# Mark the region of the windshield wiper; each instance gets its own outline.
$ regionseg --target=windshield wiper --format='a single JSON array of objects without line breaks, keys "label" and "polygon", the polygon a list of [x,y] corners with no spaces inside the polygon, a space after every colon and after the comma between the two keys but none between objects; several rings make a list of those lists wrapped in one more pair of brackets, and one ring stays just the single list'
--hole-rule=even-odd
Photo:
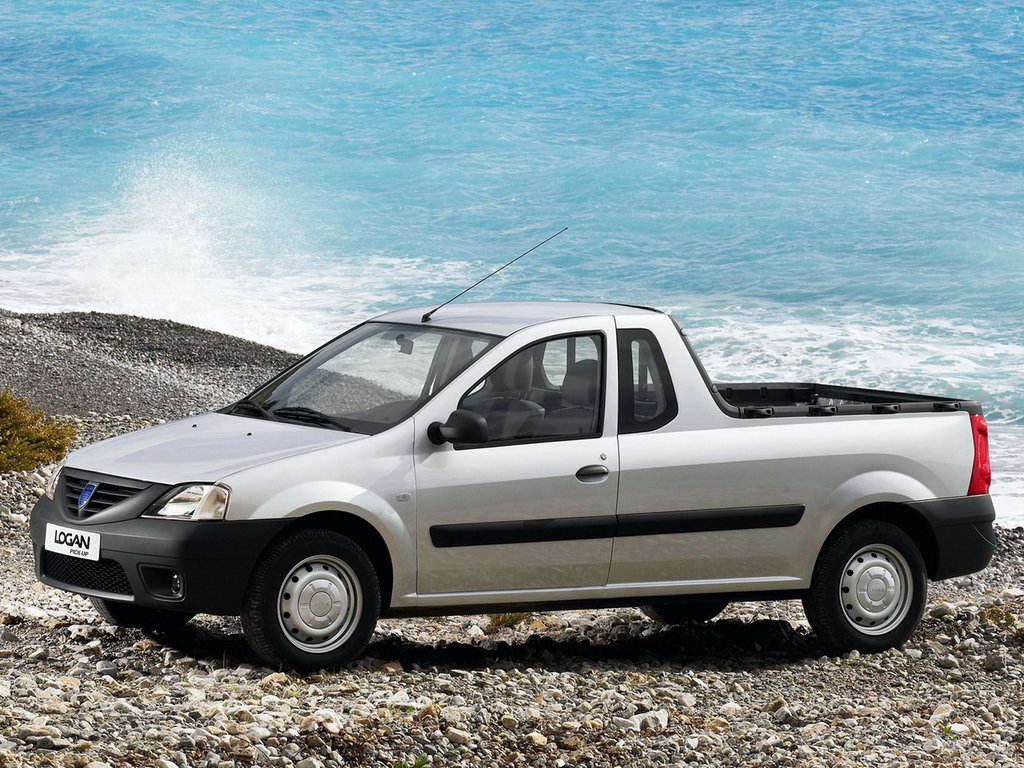
[{"label": "windshield wiper", "polygon": [[286,406],[274,410],[270,416],[309,422],[327,426],[347,432],[353,432],[352,427],[320,411],[302,406]]},{"label": "windshield wiper", "polygon": [[263,406],[251,399],[242,399],[228,406],[227,411],[232,412],[237,409],[244,408],[254,411],[267,420],[277,421],[273,414]]}]

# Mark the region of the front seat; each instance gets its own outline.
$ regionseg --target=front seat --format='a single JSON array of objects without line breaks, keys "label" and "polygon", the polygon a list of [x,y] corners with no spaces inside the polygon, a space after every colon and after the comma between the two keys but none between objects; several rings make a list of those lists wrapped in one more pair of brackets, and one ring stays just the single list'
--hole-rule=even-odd
[{"label": "front seat", "polygon": [[511,358],[492,372],[486,384],[487,398],[471,403],[467,402],[464,406],[484,417],[488,424],[489,441],[509,440],[534,435],[546,412],[542,406],[524,398],[533,385],[533,358],[531,354],[523,353]]},{"label": "front seat", "polygon": [[540,434],[547,436],[592,434],[597,432],[596,408],[600,370],[598,360],[587,359],[578,361],[569,366],[561,387],[561,397],[568,406],[548,412],[540,429]]}]

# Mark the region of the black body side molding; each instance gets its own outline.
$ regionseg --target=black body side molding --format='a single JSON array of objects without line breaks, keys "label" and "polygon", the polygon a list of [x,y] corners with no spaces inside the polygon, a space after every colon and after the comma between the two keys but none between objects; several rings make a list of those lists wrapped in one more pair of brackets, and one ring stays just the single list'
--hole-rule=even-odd
[{"label": "black body side molding", "polygon": [[618,516],[612,515],[437,525],[430,528],[431,543],[437,548],[560,541],[650,535],[739,530],[796,526],[802,518],[805,508],[802,504],[773,506],[658,512]]}]

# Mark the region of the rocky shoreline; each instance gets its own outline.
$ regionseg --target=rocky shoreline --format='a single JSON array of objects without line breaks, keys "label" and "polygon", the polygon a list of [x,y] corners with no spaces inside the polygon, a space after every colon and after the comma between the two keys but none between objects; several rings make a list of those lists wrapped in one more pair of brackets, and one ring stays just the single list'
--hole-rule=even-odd
[{"label": "rocky shoreline", "polygon": [[[661,627],[633,609],[531,614],[512,627],[491,629],[486,616],[382,621],[364,657],[343,669],[303,677],[262,666],[249,650],[234,619],[202,615],[176,634],[155,636],[102,624],[86,600],[35,584],[26,516],[46,481],[46,470],[0,476],[0,765],[93,768],[120,766],[190,767],[487,765],[574,766],[1016,766],[1024,763],[1024,529],[1002,530],[994,563],[980,574],[930,585],[930,599],[922,626],[903,649],[872,656],[829,657],[807,628],[798,602],[732,604],[719,619],[699,627]],[[0,386],[12,385],[40,407],[74,421],[82,443],[225,404],[291,362],[295,356],[240,340],[168,322],[99,314],[23,315],[0,311]]]}]

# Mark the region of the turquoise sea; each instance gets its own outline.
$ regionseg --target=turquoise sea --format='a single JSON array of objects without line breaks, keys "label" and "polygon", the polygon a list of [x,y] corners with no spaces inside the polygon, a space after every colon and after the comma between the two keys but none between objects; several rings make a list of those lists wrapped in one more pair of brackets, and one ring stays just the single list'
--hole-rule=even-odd
[{"label": "turquoise sea", "polygon": [[297,0],[110,4],[73,1],[0,4],[0,306],[18,310],[89,309],[173,318],[301,351],[359,320],[386,309],[440,301],[565,225],[567,233],[476,290],[472,298],[605,299],[670,309],[691,334],[713,375],[725,379],[816,380],[981,398],[991,418],[997,506],[1003,523],[1024,523],[1024,7],[1008,2],[651,2],[643,0],[320,2]]}]

